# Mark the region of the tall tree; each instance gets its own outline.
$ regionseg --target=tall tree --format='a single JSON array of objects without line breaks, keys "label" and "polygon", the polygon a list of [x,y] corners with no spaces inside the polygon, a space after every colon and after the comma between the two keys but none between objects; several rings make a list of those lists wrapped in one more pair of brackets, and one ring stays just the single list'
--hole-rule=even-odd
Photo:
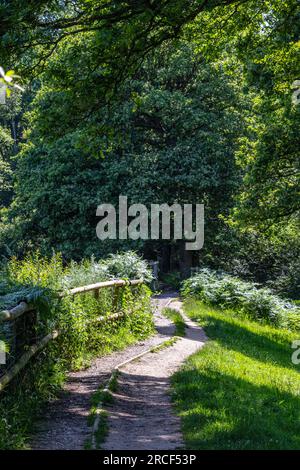
[{"label": "tall tree", "polygon": [[0,209],[8,206],[12,198],[13,192],[13,180],[12,175],[14,167],[13,156],[18,152],[18,145],[20,138],[20,126],[21,104],[21,99],[20,94],[17,92],[7,98],[6,104],[0,104]]},{"label": "tall tree", "polygon": [[246,172],[244,180],[244,185],[235,214],[236,218],[242,225],[265,229],[278,224],[286,224],[299,218],[300,212],[299,196],[300,178],[300,106],[292,97],[293,92],[292,85],[300,75],[300,15],[299,2],[283,2],[283,7],[281,11],[270,12],[266,20],[265,28],[256,40],[256,47],[248,51],[245,69],[249,89],[253,96],[252,114],[249,120],[248,133],[243,142],[239,153],[240,161]]},{"label": "tall tree", "polygon": [[[100,244],[95,235],[97,205],[104,203],[118,204],[118,195],[128,195],[129,204],[137,202],[149,205],[153,203],[205,203],[207,228],[206,233],[207,239],[214,237],[219,226],[218,214],[227,212],[239,181],[239,175],[234,162],[237,137],[242,129],[236,93],[236,83],[230,83],[220,66],[207,64],[194,48],[186,43],[175,46],[165,46],[148,59],[135,77],[124,85],[120,101],[106,108],[95,109],[90,118],[73,130],[64,99],[48,85],[40,91],[35,103],[31,118],[33,127],[30,139],[19,158],[17,192],[10,214],[14,225],[14,232],[22,250],[33,244],[42,244],[48,250],[53,248],[62,250],[67,256],[74,257],[116,249],[122,246],[120,241]],[[61,129],[49,126],[49,122],[54,122],[57,116],[67,124]],[[135,248],[146,249],[143,241],[133,242]],[[148,250],[161,249],[161,244],[148,246]],[[57,106],[47,106],[54,99]],[[126,243],[122,247],[132,247],[132,242]]]}]

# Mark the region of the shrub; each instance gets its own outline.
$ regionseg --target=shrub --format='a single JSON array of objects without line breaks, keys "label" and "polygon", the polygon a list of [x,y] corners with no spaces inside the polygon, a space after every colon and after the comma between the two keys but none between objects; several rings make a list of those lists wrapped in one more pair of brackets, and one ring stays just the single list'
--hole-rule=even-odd
[{"label": "shrub", "polygon": [[61,287],[68,289],[72,287],[76,287],[82,285],[114,279],[138,279],[142,278],[149,283],[152,281],[152,273],[146,261],[142,260],[135,252],[129,251],[124,253],[111,255],[106,259],[98,262],[93,258],[78,263],[73,261],[65,271],[65,274],[61,280]]},{"label": "shrub", "polygon": [[[39,253],[26,256],[21,262],[13,258],[2,271],[2,281],[0,285],[0,310],[12,307],[22,300],[33,302],[38,310],[38,318],[35,326],[34,336],[39,339],[54,329],[60,330],[60,335],[31,360],[30,366],[25,368],[0,395],[0,449],[24,447],[27,435],[36,412],[44,401],[53,397],[61,386],[67,371],[88,365],[92,357],[98,356],[123,347],[147,336],[153,332],[153,325],[150,302],[151,291],[146,285],[128,286],[116,289],[112,288],[100,289],[98,298],[91,292],[75,296],[68,295],[66,290],[77,286],[117,278],[144,278],[151,281],[151,271],[145,262],[134,253],[129,252],[97,262],[93,259],[65,266],[60,255],[55,254],[49,259],[42,258]],[[122,316],[116,321],[98,323],[99,316],[107,316],[116,312],[122,312]],[[0,340],[8,332],[2,327],[2,337],[0,324]],[[58,295],[62,290],[66,293],[62,299]],[[29,338],[25,337],[25,345]]]},{"label": "shrub", "polygon": [[223,272],[214,271],[206,268],[198,271],[198,273],[183,282],[182,292],[183,296],[194,296],[206,303],[228,309],[239,310],[253,318],[262,321],[266,321],[278,325],[293,329],[299,329],[300,321],[300,308],[294,303],[282,299],[276,295],[269,289],[260,287],[256,284],[252,282],[247,282]]}]

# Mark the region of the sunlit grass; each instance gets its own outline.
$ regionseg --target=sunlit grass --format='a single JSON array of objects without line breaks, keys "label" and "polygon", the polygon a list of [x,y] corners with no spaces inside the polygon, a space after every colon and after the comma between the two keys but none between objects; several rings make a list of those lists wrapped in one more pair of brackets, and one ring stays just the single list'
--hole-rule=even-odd
[{"label": "sunlit grass", "polygon": [[291,358],[292,352],[291,343],[298,336],[290,332],[254,322],[233,313],[210,308],[197,301],[190,300],[185,303],[185,312],[203,326],[210,340],[203,349],[189,358],[184,366],[173,378],[173,397],[176,408],[182,419],[182,428],[187,447],[191,449],[300,449],[300,385],[299,366],[292,365]]},{"label": "sunlit grass", "polygon": [[181,315],[178,310],[170,308],[166,308],[163,310],[163,314],[174,323],[175,327],[175,333],[173,333],[177,336],[185,336],[185,324],[183,319]]}]

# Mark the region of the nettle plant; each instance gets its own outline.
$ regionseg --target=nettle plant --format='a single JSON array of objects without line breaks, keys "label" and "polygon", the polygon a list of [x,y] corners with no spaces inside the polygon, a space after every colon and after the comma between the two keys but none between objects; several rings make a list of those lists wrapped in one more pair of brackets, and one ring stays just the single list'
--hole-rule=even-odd
[{"label": "nettle plant", "polygon": [[204,268],[199,270],[196,274],[184,282],[181,292],[184,297],[192,296],[197,298],[208,304],[217,306],[224,309],[238,310],[252,318],[261,321],[266,321],[276,325],[294,329],[300,329],[300,308],[296,306],[293,302],[283,299],[274,294],[270,289],[261,287],[257,284],[252,282],[247,282],[229,274]]},{"label": "nettle plant", "polygon": [[97,262],[95,258],[92,257],[79,263],[72,261],[66,270],[64,276],[61,280],[62,288],[70,288],[92,283],[115,279],[144,279],[145,283],[150,283],[153,279],[151,270],[146,262],[133,251],[128,251],[126,252],[117,254],[113,254],[108,257]]}]

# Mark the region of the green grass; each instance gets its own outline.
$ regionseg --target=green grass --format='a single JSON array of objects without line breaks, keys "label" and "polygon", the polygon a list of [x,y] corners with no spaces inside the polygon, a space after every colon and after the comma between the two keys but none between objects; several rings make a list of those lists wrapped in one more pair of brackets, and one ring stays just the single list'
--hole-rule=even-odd
[{"label": "green grass", "polygon": [[[116,392],[118,387],[118,380],[119,372],[115,370],[107,386],[107,390],[105,390],[105,387],[99,388],[93,395],[91,401],[91,405],[90,413],[88,417],[88,424],[91,428],[93,426],[97,415],[100,416],[98,427],[95,432],[95,437],[96,445],[97,449],[100,449],[102,444],[105,440],[108,434],[108,418],[109,416],[107,411],[103,407],[107,405],[112,404],[114,399],[112,392]],[[84,446],[85,450],[89,450],[92,448],[92,444],[91,439],[87,439]]]},{"label": "green grass", "polygon": [[205,306],[200,301],[188,300],[185,304],[185,311],[194,320],[203,326],[210,339],[203,349],[189,358],[181,370],[174,375],[172,381],[172,390],[175,407],[182,420],[182,428],[187,448],[195,450],[200,449],[300,449],[300,385],[299,366],[292,365],[291,358],[292,350],[291,343],[298,336],[287,331],[246,319],[231,312],[218,310]]},{"label": "green grass", "polygon": [[170,339],[163,342],[157,346],[154,346],[150,351],[151,353],[155,353],[172,346],[178,341],[178,337],[176,336],[171,338]]},{"label": "green grass", "polygon": [[109,415],[107,411],[105,410],[101,410],[100,413],[100,420],[98,428],[95,433],[96,448],[99,450],[101,449],[101,446],[105,441],[108,435],[109,431],[108,421]]},{"label": "green grass", "polygon": [[163,310],[163,314],[175,324],[175,331],[174,335],[184,337],[185,335],[185,324],[183,319],[179,312],[175,309],[170,308],[166,308]]}]

